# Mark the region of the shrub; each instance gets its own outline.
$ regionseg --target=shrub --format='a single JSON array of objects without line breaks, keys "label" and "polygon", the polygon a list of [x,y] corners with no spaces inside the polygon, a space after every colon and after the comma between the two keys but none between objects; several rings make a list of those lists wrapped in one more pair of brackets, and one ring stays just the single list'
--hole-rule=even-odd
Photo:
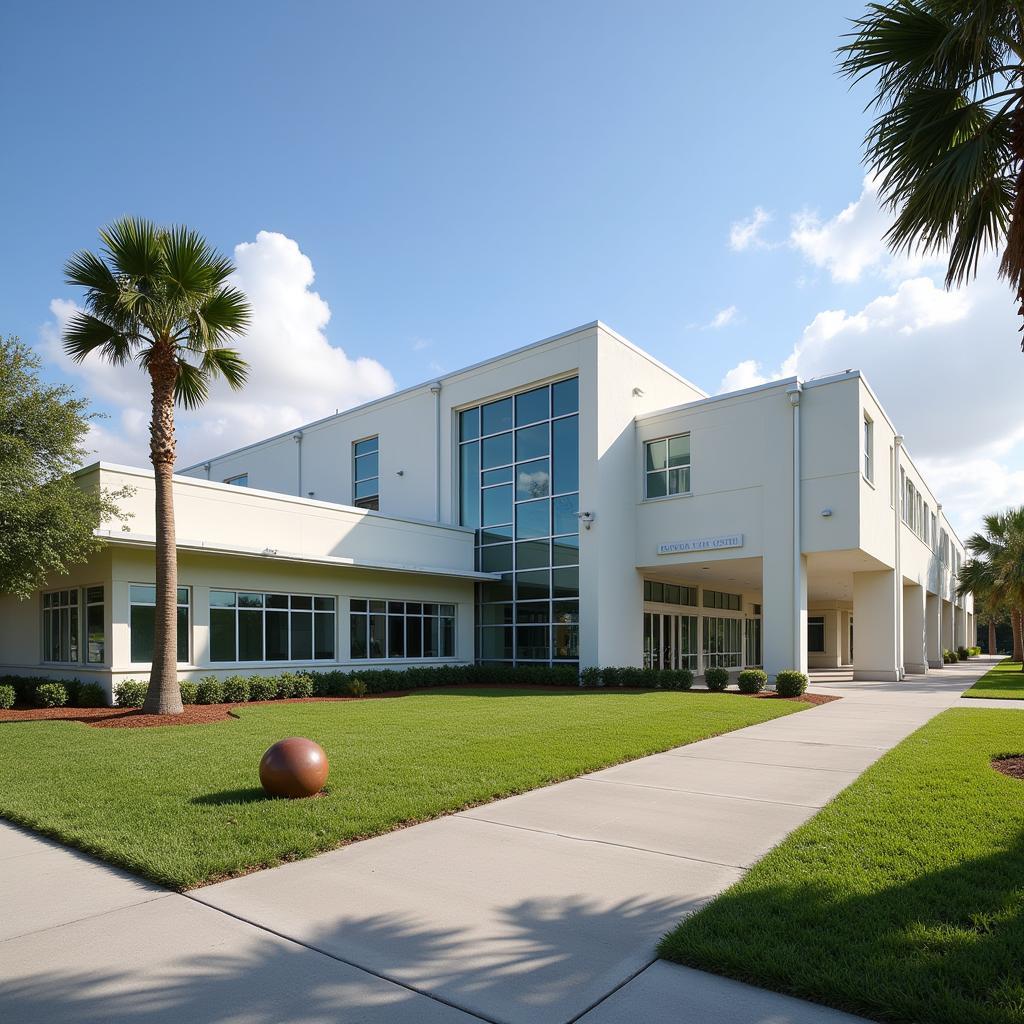
[{"label": "shrub", "polygon": [[729,684],[729,673],[726,668],[718,667],[713,667],[705,670],[705,683],[709,691],[716,692],[721,692],[725,691]]},{"label": "shrub", "polygon": [[107,702],[105,690],[98,683],[86,682],[78,685],[76,699],[76,705],[83,708],[96,708],[106,706]]},{"label": "shrub", "polygon": [[148,688],[148,683],[141,681],[129,679],[121,682],[116,689],[116,705],[123,707],[141,707],[144,702]]},{"label": "shrub", "polygon": [[976,657],[981,655],[981,649],[978,645],[967,649],[970,657]]},{"label": "shrub", "polygon": [[740,672],[738,676],[737,681],[740,692],[747,694],[755,694],[764,690],[767,684],[768,678],[766,673],[759,669],[747,669]]},{"label": "shrub", "polygon": [[192,705],[196,704],[197,688],[197,684],[189,680],[180,682],[179,686],[182,703],[186,705]]},{"label": "shrub", "polygon": [[351,677],[346,682],[346,694],[353,697],[361,697],[366,696],[368,690],[364,681],[357,677]]},{"label": "shrub", "polygon": [[275,677],[259,676],[253,676],[248,681],[248,701],[265,701],[275,699],[278,691],[278,682]]},{"label": "shrub", "polygon": [[215,676],[205,676],[198,682],[196,696],[196,703],[202,705],[217,704],[224,702],[224,690],[223,685]]},{"label": "shrub", "polygon": [[943,659],[947,664],[957,663],[959,660],[958,654],[952,650],[948,650],[943,652]]},{"label": "shrub", "polygon": [[280,699],[313,697],[314,688],[312,675],[305,672],[286,672],[277,677],[277,694]]},{"label": "shrub", "polygon": [[69,696],[67,688],[62,682],[43,682],[36,687],[35,695],[37,704],[41,707],[54,708],[65,706],[68,702]]},{"label": "shrub", "polygon": [[694,679],[694,674],[690,669],[684,668],[673,670],[665,670],[660,673],[664,681],[664,688],[672,690],[687,690],[691,689]]},{"label": "shrub", "polygon": [[957,649],[957,656],[960,661],[965,661],[968,659],[969,655],[968,649],[964,646],[959,646]]},{"label": "shrub", "polygon": [[15,690],[12,684],[0,684],[0,710],[4,710],[12,708],[15,702]]},{"label": "shrub", "polygon": [[808,677],[802,672],[795,670],[783,670],[776,674],[775,688],[778,695],[782,697],[798,697],[807,691]]},{"label": "shrub", "polygon": [[597,688],[603,685],[601,669],[591,666],[581,670],[579,674],[579,682],[582,687],[591,688]]},{"label": "shrub", "polygon": [[239,703],[248,701],[250,693],[250,680],[243,676],[233,675],[224,680],[222,687],[222,698],[225,703]]}]

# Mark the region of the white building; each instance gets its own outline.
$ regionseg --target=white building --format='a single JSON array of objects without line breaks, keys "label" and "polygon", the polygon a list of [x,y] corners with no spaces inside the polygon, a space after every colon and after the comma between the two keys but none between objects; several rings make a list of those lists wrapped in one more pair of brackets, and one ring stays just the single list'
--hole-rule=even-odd
[{"label": "white building", "polygon": [[[595,322],[185,469],[175,483],[181,600],[179,641],[182,677],[307,667],[400,666],[477,660],[703,668],[762,664],[770,674],[785,668],[852,666],[856,678],[893,679],[942,667],[942,651],[974,637],[972,600],[956,598],[954,581],[964,550],[867,381],[855,370],[805,382],[792,378],[713,398],[602,324]],[[136,487],[123,520],[102,524],[108,543],[100,555],[26,602],[0,596],[0,672],[74,676],[110,685],[147,674],[152,640],[153,484],[151,472],[100,463],[82,472],[84,486]]]}]

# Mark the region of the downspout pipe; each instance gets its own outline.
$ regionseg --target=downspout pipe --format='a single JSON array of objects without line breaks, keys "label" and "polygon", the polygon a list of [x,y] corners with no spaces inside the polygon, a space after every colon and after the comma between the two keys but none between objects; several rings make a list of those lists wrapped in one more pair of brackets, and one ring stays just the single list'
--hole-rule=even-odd
[{"label": "downspout pipe", "polygon": [[302,476],[302,452],[303,430],[298,430],[291,435],[296,443],[297,467],[297,495],[302,498],[303,492],[302,487],[303,483]]},{"label": "downspout pipe", "polygon": [[[901,487],[901,453],[904,442],[904,436],[896,433],[894,440],[893,493],[898,497],[894,504],[894,569],[895,651],[895,668],[898,681],[905,678],[903,662],[903,593],[901,563],[901,509],[906,498],[905,490]],[[908,513],[912,515],[912,510],[908,509]]]},{"label": "downspout pipe", "polygon": [[436,381],[429,387],[434,399],[435,430],[434,461],[435,521],[441,522],[441,445],[442,441],[441,430],[441,397],[442,385],[440,381]]},{"label": "downspout pipe", "polygon": [[793,444],[792,458],[793,480],[793,533],[792,540],[793,562],[792,597],[793,629],[793,663],[796,668],[802,664],[802,650],[803,634],[801,623],[804,612],[800,582],[802,573],[801,480],[801,441],[800,408],[802,389],[801,382],[797,381],[787,389],[786,394],[793,412],[792,432]]}]

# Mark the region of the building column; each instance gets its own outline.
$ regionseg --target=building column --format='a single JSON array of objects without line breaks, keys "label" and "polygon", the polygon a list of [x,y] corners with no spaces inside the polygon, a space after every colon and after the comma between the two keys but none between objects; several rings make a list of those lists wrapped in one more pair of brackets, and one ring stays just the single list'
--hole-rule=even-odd
[{"label": "building column", "polygon": [[956,648],[961,647],[966,647],[966,613],[963,607],[954,605],[954,645]]},{"label": "building column", "polygon": [[795,563],[788,545],[780,544],[772,547],[763,557],[762,655],[765,669],[771,679],[780,671],[792,668],[807,673],[807,571],[806,556],[800,556],[799,573],[794,585],[794,571]]},{"label": "building column", "polygon": [[951,602],[943,600],[942,605],[941,640],[942,650],[952,650],[954,646],[953,607]]},{"label": "building column", "polygon": [[927,673],[926,632],[926,597],[925,588],[917,583],[903,586],[903,665],[905,673],[922,674]]},{"label": "building column", "polygon": [[935,594],[928,593],[926,597],[925,631],[926,635],[926,653],[928,668],[933,669],[942,669],[944,665],[942,657],[941,628],[941,620],[942,602],[941,597]]},{"label": "building column", "polygon": [[853,593],[855,632],[854,680],[898,681],[900,677],[900,656],[902,652],[902,642],[897,632],[897,617],[895,575],[894,570],[861,571],[853,573]]}]

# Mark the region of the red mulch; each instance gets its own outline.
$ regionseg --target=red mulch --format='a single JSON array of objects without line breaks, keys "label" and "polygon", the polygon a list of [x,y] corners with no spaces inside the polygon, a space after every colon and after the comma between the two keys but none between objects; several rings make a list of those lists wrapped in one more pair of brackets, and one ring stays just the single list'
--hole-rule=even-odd
[{"label": "red mulch", "polygon": [[994,759],[991,762],[993,768],[997,771],[1009,777],[1024,781],[1024,755],[1013,755]]},{"label": "red mulch", "polygon": [[[395,691],[358,697],[316,697],[228,704],[186,705],[181,715],[145,715],[140,708],[75,708],[71,707],[49,708],[21,707],[0,710],[0,723],[13,722],[61,720],[81,722],[97,728],[140,728],[171,725],[196,725],[220,722],[237,717],[234,709],[265,704],[312,703],[392,698],[430,691],[429,689]],[[732,695],[778,700],[797,700],[817,705],[840,699],[839,696],[807,693],[797,698],[783,698],[770,691],[747,695],[734,691],[725,691]],[[571,693],[586,692],[561,686],[531,685],[528,689]],[[505,684],[474,684],[466,689],[508,689]],[[614,688],[623,692],[639,692],[620,688]],[[456,687],[439,687],[439,689],[452,689]]]}]

